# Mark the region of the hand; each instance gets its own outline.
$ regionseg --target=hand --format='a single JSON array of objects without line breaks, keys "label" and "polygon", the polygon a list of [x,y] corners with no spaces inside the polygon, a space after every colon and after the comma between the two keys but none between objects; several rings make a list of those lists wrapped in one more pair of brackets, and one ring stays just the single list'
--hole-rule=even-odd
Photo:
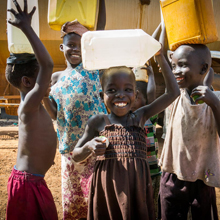
[{"label": "hand", "polygon": [[140,68],[143,69],[147,71],[147,75],[150,76],[148,75],[154,74],[153,69],[151,65],[150,59],[149,61],[144,64],[146,65]]},{"label": "hand", "polygon": [[93,138],[89,143],[88,142],[89,148],[96,156],[103,155],[105,153],[106,149],[106,143],[103,143],[103,138],[99,137],[95,137],[97,138]]},{"label": "hand", "polygon": [[36,9],[36,7],[33,7],[32,11],[29,14],[27,11],[27,0],[24,0],[24,10],[22,11],[20,7],[20,6],[16,0],[13,0],[13,2],[16,8],[17,8],[17,12],[13,9],[8,9],[7,11],[11,12],[14,16],[15,18],[13,22],[10,18],[8,21],[8,23],[17,27],[18,28],[22,29],[28,26],[31,26],[31,23],[32,17]]},{"label": "hand", "polygon": [[219,102],[218,98],[215,95],[210,89],[208,86],[199,86],[197,87],[192,90],[191,97],[196,96],[196,95],[199,96],[196,100],[195,98],[195,103],[198,104],[200,100],[204,102],[211,107],[213,105],[217,102]]}]

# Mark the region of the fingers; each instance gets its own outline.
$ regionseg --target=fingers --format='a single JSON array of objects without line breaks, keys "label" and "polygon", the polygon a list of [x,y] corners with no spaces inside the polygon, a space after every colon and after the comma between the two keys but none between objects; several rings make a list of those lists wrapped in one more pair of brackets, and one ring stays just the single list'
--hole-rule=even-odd
[{"label": "fingers", "polygon": [[10,19],[8,20],[7,20],[9,24],[14,25],[14,22],[10,21],[12,20]]},{"label": "fingers", "polygon": [[24,0],[24,13],[27,13],[27,0]]},{"label": "fingers", "polygon": [[36,7],[34,6],[32,10],[29,14],[31,16],[33,16],[34,12],[35,14]]},{"label": "fingers", "polygon": [[15,17],[17,14],[17,12],[13,9],[9,9],[6,11],[11,12]]},{"label": "fingers", "polygon": [[13,2],[15,6],[16,7],[18,12],[21,13],[22,11],[20,7],[20,6],[16,0],[13,0]]}]

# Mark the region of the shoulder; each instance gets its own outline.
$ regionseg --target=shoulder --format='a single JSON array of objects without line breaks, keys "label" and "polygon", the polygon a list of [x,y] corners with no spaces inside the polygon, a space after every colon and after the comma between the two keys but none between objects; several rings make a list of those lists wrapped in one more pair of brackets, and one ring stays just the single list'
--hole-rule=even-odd
[{"label": "shoulder", "polygon": [[95,115],[89,118],[88,122],[88,126],[90,124],[97,124],[103,121],[104,121],[104,116],[105,118],[104,114],[99,114]]},{"label": "shoulder", "polygon": [[104,119],[105,115],[103,114],[99,114],[92,116],[88,121],[87,126],[88,124],[88,127],[96,130],[99,131],[103,130],[104,127],[106,123],[105,122],[105,117]]},{"label": "shoulder", "polygon": [[53,85],[57,83],[57,82],[60,78],[64,72],[65,71],[58,71],[60,72],[56,72],[52,74],[51,81],[51,85]]}]

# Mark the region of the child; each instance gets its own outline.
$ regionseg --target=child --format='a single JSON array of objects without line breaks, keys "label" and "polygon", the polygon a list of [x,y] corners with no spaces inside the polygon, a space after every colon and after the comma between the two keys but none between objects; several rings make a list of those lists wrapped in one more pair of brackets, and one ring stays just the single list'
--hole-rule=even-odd
[{"label": "child", "polygon": [[14,15],[15,21],[8,20],[9,23],[21,29],[31,43],[37,59],[23,64],[8,64],[6,68],[6,77],[8,81],[20,91],[21,101],[18,111],[19,123],[19,136],[17,160],[16,165],[13,169],[10,177],[8,181],[8,202],[6,215],[8,220],[24,219],[25,220],[53,219],[54,220],[58,219],[56,209],[52,195],[45,182],[44,176],[53,163],[56,151],[56,136],[51,119],[47,112],[42,105],[41,102],[48,88],[53,68],[53,62],[49,54],[31,27],[31,20],[36,7],[29,13],[27,11],[27,0],[24,0],[24,10],[22,11],[16,0],[13,0],[18,12],[13,9],[7,10]]},{"label": "child", "polygon": [[[146,121],[144,126],[147,136],[146,135],[147,149],[147,158],[149,165],[152,182],[153,192],[153,197],[155,208],[155,215],[157,216],[157,212],[158,199],[160,180],[160,168],[158,165],[157,152],[158,154],[158,142],[156,136],[156,135],[157,114]],[[136,79],[136,87],[137,93],[138,91],[137,97],[132,108],[132,112],[146,105],[151,103],[155,100],[156,96],[156,87],[155,83],[153,70],[151,66],[149,65],[148,64],[147,68],[140,68],[145,70],[146,74],[145,77],[140,75],[138,71],[139,71],[139,68],[135,69],[134,70],[135,75]]]},{"label": "child", "polygon": [[214,219],[218,219],[218,215],[216,205],[215,187],[220,187],[220,173],[219,169],[220,165],[220,144],[219,140],[220,128],[220,96],[219,92],[212,92],[208,86],[204,86],[203,83],[206,73],[209,71],[211,63],[211,57],[209,49],[204,45],[181,45],[174,53],[172,57],[172,68],[178,84],[181,89],[181,95],[173,104],[168,128],[160,161],[163,171],[161,179],[160,190],[162,213],[162,219],[186,219],[189,207],[191,206],[192,218],[204,220]]},{"label": "child", "polygon": [[79,139],[83,134],[86,125],[89,118],[94,115],[99,114],[106,113],[105,107],[99,95],[101,88],[98,70],[92,71],[85,70],[83,67],[81,57],[81,35],[89,30],[86,28],[77,21],[72,21],[64,24],[61,31],[61,35],[63,39],[63,44],[60,45],[60,49],[64,54],[68,68],[61,72],[54,73],[52,79],[52,84],[54,84],[51,89],[50,100],[48,97],[44,99],[44,103],[48,111],[53,119],[57,120],[57,133],[59,141],[59,150],[61,154],[62,186],[63,219],[75,219],[86,218],[87,214],[88,206],[87,202],[93,168],[96,159],[93,156],[83,163],[79,164],[75,163],[71,158],[71,153]]},{"label": "child", "polygon": [[[83,136],[77,144],[73,152],[73,159],[77,162],[82,161],[92,153],[98,156],[94,169],[93,177],[90,190],[89,203],[88,219],[155,219],[152,195],[151,181],[148,164],[146,160],[147,156],[147,151],[145,138],[144,125],[147,119],[163,110],[166,107],[179,95],[179,91],[173,75],[162,53],[158,53],[156,57],[162,69],[165,79],[167,87],[167,92],[152,103],[139,109],[131,114],[131,109],[134,103],[136,94],[134,73],[128,67],[114,67],[105,71],[101,79],[103,92],[102,95],[105,104],[109,109],[111,113],[108,115],[97,115],[92,117],[88,122]],[[107,149],[102,137],[96,137],[100,135],[105,136],[109,139],[109,145]]]}]

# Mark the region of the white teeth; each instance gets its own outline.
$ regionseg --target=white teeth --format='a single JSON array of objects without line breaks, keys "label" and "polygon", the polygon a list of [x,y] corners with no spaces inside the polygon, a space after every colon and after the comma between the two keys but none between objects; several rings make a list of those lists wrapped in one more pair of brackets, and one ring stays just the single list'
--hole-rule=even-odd
[{"label": "white teeth", "polygon": [[115,103],[115,105],[119,107],[123,107],[127,105],[127,103]]}]

